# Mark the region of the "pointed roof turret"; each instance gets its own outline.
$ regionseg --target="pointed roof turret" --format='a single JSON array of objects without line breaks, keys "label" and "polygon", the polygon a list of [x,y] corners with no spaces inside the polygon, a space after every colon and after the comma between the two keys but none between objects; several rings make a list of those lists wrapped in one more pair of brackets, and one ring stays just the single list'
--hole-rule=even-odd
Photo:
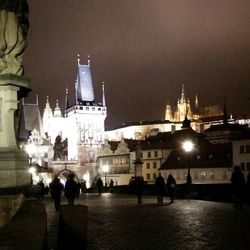
[{"label": "pointed roof turret", "polygon": [[68,88],[66,88],[65,91],[65,109],[66,111],[69,107],[68,94]]},{"label": "pointed roof turret", "polygon": [[49,96],[46,96],[46,103],[45,110],[49,109],[50,110],[51,110],[49,100]]},{"label": "pointed roof turret", "polygon": [[103,82],[102,85],[102,104],[105,108],[106,105],[105,96],[105,82]]},{"label": "pointed roof turret", "polygon": [[92,80],[91,75],[90,66],[90,62],[88,59],[88,63],[89,64],[85,65],[80,64],[80,59],[78,59],[78,67],[76,87],[76,98],[77,102],[88,105],[93,105],[94,101],[94,96]]},{"label": "pointed roof turret", "polygon": [[56,107],[54,113],[54,117],[61,117],[62,116],[60,108],[58,104],[58,98],[56,101]]}]

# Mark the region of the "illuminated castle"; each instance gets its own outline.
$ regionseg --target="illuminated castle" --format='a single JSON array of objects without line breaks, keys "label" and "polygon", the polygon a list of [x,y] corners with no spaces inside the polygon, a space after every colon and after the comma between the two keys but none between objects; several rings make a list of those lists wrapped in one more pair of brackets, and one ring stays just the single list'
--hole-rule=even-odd
[{"label": "illuminated castle", "polygon": [[165,115],[165,120],[173,122],[181,122],[186,118],[194,122],[196,121],[205,119],[209,117],[214,117],[215,120],[219,117],[223,115],[223,112],[218,105],[211,106],[199,107],[198,98],[197,94],[195,97],[195,102],[193,108],[193,112],[191,106],[190,101],[186,96],[185,94],[184,85],[182,87],[181,96],[182,97],[178,98],[176,107],[172,107],[168,104],[167,106],[166,104]]}]

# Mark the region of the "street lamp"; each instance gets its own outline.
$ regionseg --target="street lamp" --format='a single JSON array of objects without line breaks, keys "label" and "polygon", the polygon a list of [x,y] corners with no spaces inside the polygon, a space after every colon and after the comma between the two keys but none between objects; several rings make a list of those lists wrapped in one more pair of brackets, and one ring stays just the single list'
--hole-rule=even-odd
[{"label": "street lamp", "polygon": [[109,166],[108,165],[104,165],[102,168],[103,171],[105,175],[105,188],[107,185],[107,173],[109,170]]},{"label": "street lamp", "polygon": [[189,184],[193,183],[192,182],[192,178],[190,172],[190,165],[189,154],[193,149],[194,145],[192,141],[185,141],[182,146],[184,150],[187,154],[187,167],[188,171],[186,183]]}]

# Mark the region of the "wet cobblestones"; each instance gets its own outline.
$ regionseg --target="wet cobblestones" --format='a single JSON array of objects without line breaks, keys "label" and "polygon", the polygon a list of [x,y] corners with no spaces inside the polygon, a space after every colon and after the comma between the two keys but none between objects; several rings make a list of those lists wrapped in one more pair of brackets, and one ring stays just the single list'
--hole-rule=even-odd
[{"label": "wet cobblestones", "polygon": [[[156,198],[151,196],[149,197],[144,197],[142,206],[136,206],[136,197],[111,194],[104,194],[100,196],[91,193],[86,199],[80,198],[76,203],[87,205],[89,210],[88,223],[88,250],[106,250],[110,249],[114,250],[139,249],[198,249],[250,249],[250,207],[245,206],[242,210],[233,208],[232,204],[194,200],[176,200],[174,204],[164,204],[160,206],[156,204]],[[53,235],[53,222],[51,222],[49,235]],[[52,205],[47,201],[47,209],[51,213],[53,209],[48,209]],[[48,217],[51,221],[54,215],[50,215]],[[53,236],[48,238],[53,242]],[[54,225],[57,220],[54,219]],[[50,242],[49,246],[53,246]],[[56,248],[54,243],[54,249]]]}]

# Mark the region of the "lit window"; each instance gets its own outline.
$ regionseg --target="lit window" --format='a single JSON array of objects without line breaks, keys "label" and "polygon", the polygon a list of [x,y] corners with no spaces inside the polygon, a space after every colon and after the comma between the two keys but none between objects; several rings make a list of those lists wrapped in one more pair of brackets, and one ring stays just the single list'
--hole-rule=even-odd
[{"label": "lit window", "polygon": [[151,158],[151,152],[147,152],[147,157],[150,158]]},{"label": "lit window", "polygon": [[146,179],[149,180],[150,180],[150,174],[148,172],[146,175]]},{"label": "lit window", "polygon": [[146,163],[146,168],[149,169],[150,167],[150,163],[148,163],[150,162]]},{"label": "lit window", "polygon": [[157,173],[153,173],[153,179],[155,180],[157,177]]},{"label": "lit window", "polygon": [[156,169],[157,167],[157,163],[155,162],[153,162],[153,168]]},{"label": "lit window", "polygon": [[158,157],[158,151],[154,151],[154,157]]}]

